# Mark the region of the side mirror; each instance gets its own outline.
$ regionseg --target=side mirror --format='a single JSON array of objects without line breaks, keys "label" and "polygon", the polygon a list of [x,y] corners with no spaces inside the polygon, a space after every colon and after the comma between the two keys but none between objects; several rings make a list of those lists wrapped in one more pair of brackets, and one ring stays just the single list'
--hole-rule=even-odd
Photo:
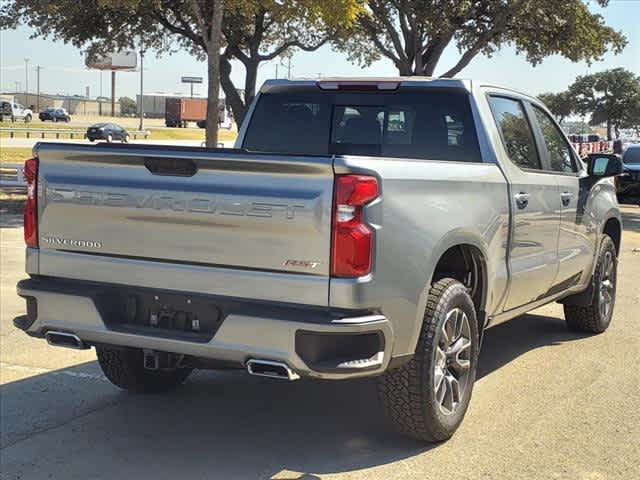
[{"label": "side mirror", "polygon": [[589,176],[602,178],[615,176],[623,173],[623,165],[619,156],[615,154],[593,153],[595,154],[589,154],[587,158],[587,169]]}]

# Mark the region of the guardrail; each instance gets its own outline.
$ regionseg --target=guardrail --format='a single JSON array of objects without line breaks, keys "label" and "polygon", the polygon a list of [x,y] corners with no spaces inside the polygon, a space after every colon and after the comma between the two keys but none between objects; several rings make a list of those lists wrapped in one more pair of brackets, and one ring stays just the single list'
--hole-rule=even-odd
[{"label": "guardrail", "polygon": [[[32,137],[30,136],[39,137],[45,139],[47,135],[55,135],[55,138],[59,139],[61,135],[68,135],[71,140],[75,137],[80,138],[86,138],[86,129],[81,130],[67,129],[48,129],[26,128],[9,128],[5,127],[0,129],[0,133],[8,133],[10,138],[14,138],[18,134],[25,134],[27,139]],[[137,131],[128,131],[129,135],[136,139],[140,136],[146,139],[152,134],[149,130]]]},{"label": "guardrail", "polygon": [[24,178],[23,169],[23,163],[2,163],[0,166],[0,190],[4,193],[26,193],[27,187],[26,179]]}]

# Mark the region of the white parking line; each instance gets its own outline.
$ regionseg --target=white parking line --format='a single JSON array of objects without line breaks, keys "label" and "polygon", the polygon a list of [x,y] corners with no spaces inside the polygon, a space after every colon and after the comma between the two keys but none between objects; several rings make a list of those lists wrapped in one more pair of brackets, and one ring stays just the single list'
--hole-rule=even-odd
[{"label": "white parking line", "polygon": [[27,373],[33,375],[38,375],[49,374],[59,376],[66,376],[70,377],[106,381],[108,380],[103,375],[80,372],[76,372],[64,370],[52,370],[43,368],[18,365],[4,362],[0,362],[0,369],[6,369],[12,371]]}]

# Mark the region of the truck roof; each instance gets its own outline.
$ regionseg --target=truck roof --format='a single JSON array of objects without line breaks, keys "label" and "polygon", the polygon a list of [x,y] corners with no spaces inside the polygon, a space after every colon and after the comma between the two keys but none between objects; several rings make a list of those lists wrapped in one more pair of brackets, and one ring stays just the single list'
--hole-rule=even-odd
[{"label": "truck roof", "polygon": [[[286,79],[273,79],[265,81],[261,89],[262,93],[278,87],[294,87],[299,86],[303,87],[316,86],[327,86],[343,84],[361,84],[372,85],[377,83],[384,84],[399,84],[399,86],[418,86],[422,85],[426,86],[460,88],[470,91],[472,83],[470,79],[456,79],[420,76],[414,76],[406,77],[399,76],[395,77],[328,77],[288,80]],[[333,88],[327,87],[328,90]]]},{"label": "truck roof", "polygon": [[[450,78],[446,78],[422,76],[400,76],[378,77],[355,76],[353,77],[336,77],[302,78],[293,80],[283,79],[271,79],[265,81],[260,90],[262,92],[266,92],[281,88],[292,87],[307,87],[319,85],[358,84],[372,85],[376,83],[386,83],[391,84],[395,83],[399,86],[423,86],[453,88],[459,88],[464,89],[470,92],[473,85],[489,88],[493,88],[512,92],[522,96],[534,99],[540,101],[533,95],[508,87],[488,83],[473,81],[470,79]],[[325,88],[329,90],[338,88]]]}]

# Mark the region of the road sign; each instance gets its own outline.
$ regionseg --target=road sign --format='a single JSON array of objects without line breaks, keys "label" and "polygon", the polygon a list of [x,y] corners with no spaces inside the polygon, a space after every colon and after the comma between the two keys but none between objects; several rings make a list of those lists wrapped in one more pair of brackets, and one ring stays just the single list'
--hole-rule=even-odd
[{"label": "road sign", "polygon": [[188,76],[184,76],[180,78],[182,83],[202,84],[203,82],[203,77]]},{"label": "road sign", "polygon": [[192,99],[193,97],[193,85],[196,84],[202,84],[203,82],[203,77],[191,76],[182,76],[181,78],[181,82],[184,83],[189,83],[190,85],[191,93],[190,91],[191,97]]}]

